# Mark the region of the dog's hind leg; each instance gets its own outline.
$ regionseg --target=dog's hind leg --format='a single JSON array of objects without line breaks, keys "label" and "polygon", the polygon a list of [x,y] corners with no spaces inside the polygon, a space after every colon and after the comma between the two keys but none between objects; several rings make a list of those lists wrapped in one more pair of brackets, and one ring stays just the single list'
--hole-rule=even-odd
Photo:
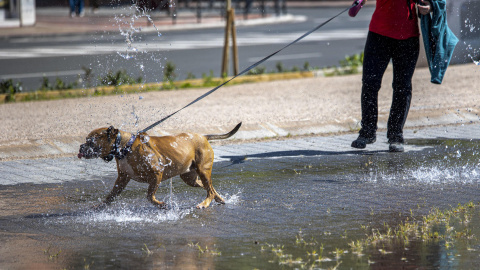
[{"label": "dog's hind leg", "polygon": [[197,173],[195,170],[191,170],[191,171],[180,175],[180,177],[184,182],[190,186],[195,187],[204,187],[202,182],[199,178]]},{"label": "dog's hind leg", "polygon": [[220,196],[214,188],[212,184],[211,175],[212,168],[210,165],[209,169],[200,170],[199,168],[197,172],[202,182],[203,186],[207,192],[207,198],[201,203],[196,206],[198,208],[204,208],[208,207],[214,198],[216,202],[224,204],[225,200]]},{"label": "dog's hind leg", "polygon": [[225,200],[217,193],[215,189],[214,190],[215,196],[214,198],[217,203],[225,204]]}]

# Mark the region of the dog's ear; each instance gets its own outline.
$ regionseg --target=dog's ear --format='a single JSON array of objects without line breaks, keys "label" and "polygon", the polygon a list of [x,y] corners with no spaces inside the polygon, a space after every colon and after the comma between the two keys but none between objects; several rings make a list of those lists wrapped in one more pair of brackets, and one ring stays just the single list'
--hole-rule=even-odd
[{"label": "dog's ear", "polygon": [[113,135],[117,134],[118,133],[118,129],[116,129],[112,126],[110,126],[106,131],[108,138],[109,138]]}]

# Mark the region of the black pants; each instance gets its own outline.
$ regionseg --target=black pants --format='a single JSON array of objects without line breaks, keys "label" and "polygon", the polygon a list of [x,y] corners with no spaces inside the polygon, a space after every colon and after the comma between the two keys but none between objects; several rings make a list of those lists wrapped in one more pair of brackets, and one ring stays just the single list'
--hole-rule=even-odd
[{"label": "black pants", "polygon": [[387,139],[391,142],[403,142],[403,129],[409,110],[412,93],[412,79],[419,53],[419,37],[414,37],[404,40],[399,40],[386,37],[369,31],[366,43],[364,53],[361,102],[362,116],[360,135],[369,138],[375,136],[377,128],[378,112],[378,92],[381,88],[381,84],[384,73],[391,59],[393,66],[393,96],[388,123]]}]

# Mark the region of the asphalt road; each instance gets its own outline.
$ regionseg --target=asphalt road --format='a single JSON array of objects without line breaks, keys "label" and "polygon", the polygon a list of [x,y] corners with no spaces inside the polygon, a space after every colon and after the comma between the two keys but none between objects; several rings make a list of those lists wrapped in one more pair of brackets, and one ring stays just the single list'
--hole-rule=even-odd
[{"label": "asphalt road", "polygon": [[[101,32],[93,34],[63,35],[44,37],[23,37],[0,40],[0,79],[12,79],[22,82],[25,91],[38,90],[43,77],[48,77],[52,85],[57,77],[68,83],[77,80],[79,76],[85,74],[85,69],[91,69],[93,73],[91,81],[81,81],[80,86],[95,85],[97,78],[104,77],[107,72],[125,69],[131,77],[143,77],[146,82],[161,82],[163,78],[163,70],[167,62],[174,63],[177,79],[185,79],[189,74],[199,78],[212,72],[214,76],[220,76],[224,28],[207,29],[167,31],[148,33],[136,33],[131,36],[131,43],[127,42],[126,35],[120,31],[112,33]],[[287,49],[263,64],[267,71],[276,70],[276,65],[280,62],[285,68],[290,69],[295,66],[302,68],[307,61],[311,67],[325,67],[335,65],[346,56],[361,52],[363,48],[369,21],[374,8],[366,7],[354,18],[350,18],[346,13],[332,21],[299,43]],[[300,22],[237,27],[237,38],[239,54],[239,65],[241,70],[282,47],[339,12],[341,8],[291,8],[288,13],[298,16],[304,16],[305,20]],[[230,62],[230,74],[232,69]]]}]

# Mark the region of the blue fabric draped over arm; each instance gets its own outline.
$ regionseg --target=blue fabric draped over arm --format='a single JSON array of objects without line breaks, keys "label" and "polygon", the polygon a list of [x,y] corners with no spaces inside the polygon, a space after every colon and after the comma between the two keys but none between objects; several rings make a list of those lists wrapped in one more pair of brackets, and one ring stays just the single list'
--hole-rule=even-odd
[{"label": "blue fabric draped over arm", "polygon": [[427,58],[431,75],[431,83],[441,84],[446,71],[451,59],[455,47],[458,42],[458,38],[453,33],[448,26],[446,12],[446,0],[430,0],[431,5],[433,12],[426,15],[420,15],[422,35]]}]

